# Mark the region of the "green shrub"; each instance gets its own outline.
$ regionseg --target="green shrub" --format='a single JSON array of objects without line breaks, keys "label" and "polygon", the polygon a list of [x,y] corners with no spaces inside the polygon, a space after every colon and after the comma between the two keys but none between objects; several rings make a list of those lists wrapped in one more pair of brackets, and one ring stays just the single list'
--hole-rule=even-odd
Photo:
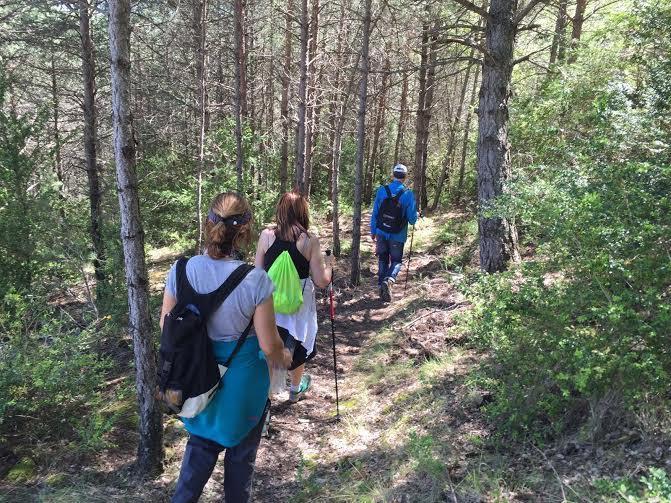
[{"label": "green shrub", "polygon": [[65,437],[80,437],[85,448],[101,447],[101,432],[112,427],[104,419],[98,418],[95,413],[104,403],[102,395],[106,371],[110,366],[110,362],[97,354],[95,344],[101,333],[101,326],[93,326],[83,330],[73,325],[71,321],[60,319],[51,307],[44,304],[44,299],[33,299],[14,293],[3,298],[3,313],[0,317],[0,328],[4,336],[0,344],[0,435],[12,434],[26,438]]},{"label": "green shrub", "polygon": [[596,441],[614,406],[637,407],[644,401],[663,402],[668,391],[671,356],[668,350],[668,338],[671,333],[671,256],[671,131],[651,102],[642,98],[631,75],[631,63],[608,47],[585,55],[553,81],[548,82],[540,96],[522,97],[513,121],[514,144],[527,155],[516,158],[517,175],[504,196],[488,211],[517,215],[525,241],[534,244],[533,258],[509,273],[479,277],[467,290],[475,305],[469,323],[478,344],[490,351],[491,361],[483,369],[481,384],[496,391],[488,410],[497,420],[502,432],[513,435],[545,437],[577,428],[590,419],[589,435]]}]

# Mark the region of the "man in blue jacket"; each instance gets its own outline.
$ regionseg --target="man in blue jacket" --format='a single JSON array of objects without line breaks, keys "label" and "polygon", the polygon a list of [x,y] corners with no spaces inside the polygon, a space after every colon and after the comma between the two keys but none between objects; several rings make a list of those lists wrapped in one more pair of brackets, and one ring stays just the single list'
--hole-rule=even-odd
[{"label": "man in blue jacket", "polygon": [[380,298],[387,302],[391,301],[391,289],[402,266],[403,249],[407,236],[408,224],[414,225],[418,217],[414,193],[404,185],[408,170],[404,164],[398,164],[393,167],[392,180],[388,185],[381,186],[377,191],[371,219],[371,237],[376,243],[376,254],[379,259],[378,282]]}]

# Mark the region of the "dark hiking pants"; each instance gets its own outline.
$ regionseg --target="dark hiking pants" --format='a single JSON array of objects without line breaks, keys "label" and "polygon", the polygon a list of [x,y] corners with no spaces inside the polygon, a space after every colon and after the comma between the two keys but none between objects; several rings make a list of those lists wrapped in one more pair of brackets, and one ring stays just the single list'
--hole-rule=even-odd
[{"label": "dark hiking pants", "polygon": [[378,279],[378,285],[379,287],[386,278],[391,278],[395,281],[397,276],[401,269],[404,245],[404,242],[389,240],[382,236],[378,235],[376,239],[376,254],[379,260]]},{"label": "dark hiking pants", "polygon": [[225,502],[230,503],[244,503],[250,501],[255,461],[257,452],[260,442],[265,416],[270,411],[267,405],[260,421],[240,443],[234,447],[226,448],[215,442],[192,434],[188,441],[185,452],[178,482],[171,503],[186,503],[197,502],[216,465],[220,451],[225,450],[224,469],[224,484]]}]

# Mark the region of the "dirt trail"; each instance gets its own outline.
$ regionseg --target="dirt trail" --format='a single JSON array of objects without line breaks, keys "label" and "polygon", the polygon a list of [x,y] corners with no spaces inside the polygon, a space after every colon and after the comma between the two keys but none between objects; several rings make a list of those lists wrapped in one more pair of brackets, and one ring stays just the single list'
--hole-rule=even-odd
[{"label": "dirt trail", "polygon": [[[336,348],[342,421],[336,422],[335,396],[331,331],[326,291],[319,291],[317,295],[319,330],[317,341],[318,354],[305,368],[312,377],[312,385],[306,399],[296,404],[289,404],[286,393],[276,396],[272,404],[270,438],[264,438],[258,453],[254,486],[254,501],[265,502],[295,501],[295,497],[302,489],[298,474],[305,459],[334,460],[360,450],[361,446],[347,445],[340,434],[349,421],[347,405],[361,380],[366,377],[355,365],[362,352],[371,345],[379,332],[390,328],[395,330],[419,328],[420,323],[460,306],[455,293],[443,278],[433,278],[433,273],[441,268],[436,256],[418,253],[413,258],[407,293],[403,293],[406,271],[404,267],[394,291],[394,301],[389,304],[378,300],[375,257],[369,253],[364,253],[361,284],[357,289],[348,288],[349,266],[348,258],[341,259],[337,264],[335,290],[336,306]],[[220,501],[223,495],[223,466],[219,463],[203,494],[202,501]],[[424,357],[431,352],[430,341],[423,342],[410,336],[407,340],[406,353],[418,357]],[[181,439],[174,453],[175,459],[180,460],[185,441]],[[366,235],[362,243],[362,250],[372,250],[372,241]],[[421,303],[419,318],[413,321],[420,299]]]}]

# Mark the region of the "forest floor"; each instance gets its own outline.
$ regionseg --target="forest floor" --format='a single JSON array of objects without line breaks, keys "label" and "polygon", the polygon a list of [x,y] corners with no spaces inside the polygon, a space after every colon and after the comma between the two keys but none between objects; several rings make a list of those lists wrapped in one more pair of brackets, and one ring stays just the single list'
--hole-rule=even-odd
[{"label": "forest floor", "polygon": [[[328,313],[323,292],[318,295],[319,317],[318,355],[306,368],[313,378],[311,389],[302,402],[290,405],[286,393],[273,398],[270,438],[263,438],[257,458],[253,502],[435,502],[468,503],[498,501],[522,502],[619,501],[599,497],[599,484],[614,486],[617,476],[636,476],[645,465],[645,457],[669,456],[667,445],[644,442],[627,432],[615,431],[611,448],[596,451],[570,439],[541,449],[533,445],[509,446],[492,441],[491,426],[481,408],[491,397],[478,389],[473,376],[485,354],[479,353],[469,344],[468,335],[459,330],[455,319],[470,307],[454,285],[463,266],[474,265],[476,245],[474,224],[465,214],[453,213],[421,220],[417,227],[407,290],[404,294],[405,265],[394,290],[392,304],[378,300],[373,242],[365,235],[362,244],[362,284],[356,289],[348,287],[349,263],[345,256],[337,263],[335,289],[337,302],[335,331],[341,418],[336,418],[333,360]],[[165,472],[154,480],[138,483],[131,475],[137,438],[134,397],[109,406],[127,412],[127,418],[116,425],[111,439],[114,446],[97,455],[63,456],[67,446],[51,446],[50,461],[33,482],[22,487],[0,485],[0,501],[98,502],[117,501],[168,501],[178,475],[187,434],[176,419],[165,418]],[[159,251],[150,255],[153,294],[160,293],[167,270],[176,255]],[[220,463],[205,489],[201,502],[216,502],[223,500],[223,467]],[[120,351],[128,360],[110,384],[132,379],[130,343],[123,343]],[[324,249],[331,240],[328,232],[320,232]],[[343,248],[347,251],[350,235],[342,233]]]}]

